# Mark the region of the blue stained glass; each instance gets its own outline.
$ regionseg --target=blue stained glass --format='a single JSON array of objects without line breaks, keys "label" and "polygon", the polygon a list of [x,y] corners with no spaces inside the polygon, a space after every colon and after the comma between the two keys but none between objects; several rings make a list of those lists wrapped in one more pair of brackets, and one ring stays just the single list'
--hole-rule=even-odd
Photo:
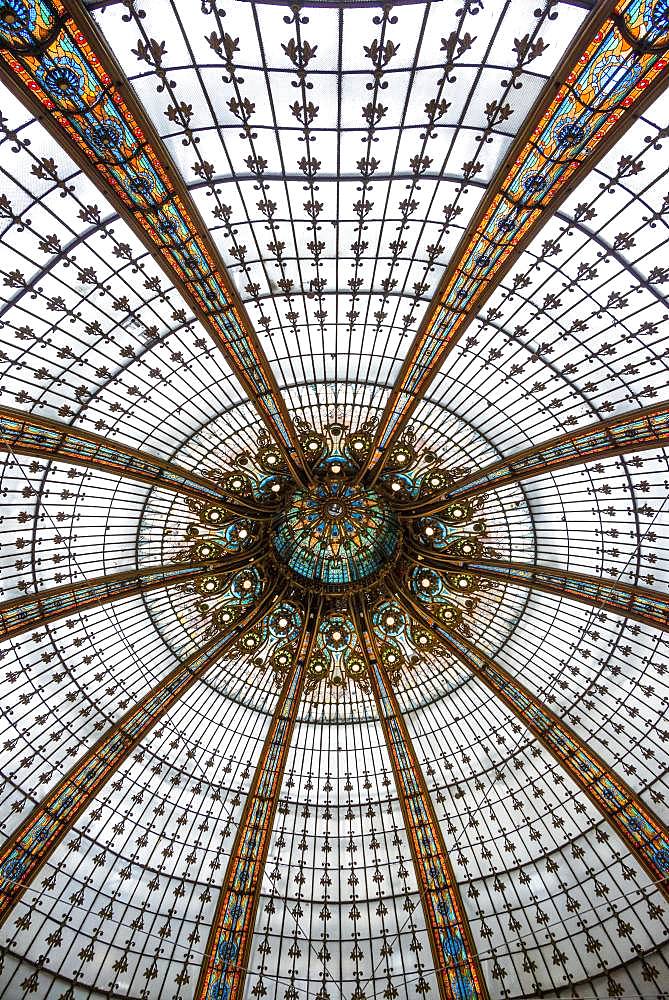
[{"label": "blue stained glass", "polygon": [[381,571],[395,555],[399,540],[399,528],[394,514],[382,497],[375,491],[334,479],[327,479],[308,489],[300,489],[295,492],[291,502],[277,521],[273,539],[275,551],[296,577],[308,586],[337,590],[369,580]]}]

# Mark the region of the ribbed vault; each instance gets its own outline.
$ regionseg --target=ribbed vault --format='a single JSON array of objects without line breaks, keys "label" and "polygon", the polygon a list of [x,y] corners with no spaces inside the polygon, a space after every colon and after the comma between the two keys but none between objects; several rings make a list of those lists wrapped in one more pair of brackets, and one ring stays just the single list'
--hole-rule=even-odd
[{"label": "ribbed vault", "polygon": [[[603,2],[488,0],[287,5],[277,0],[101,2],[11,0],[0,7],[0,351],[2,784],[0,788],[0,995],[4,998],[305,998],[651,998],[669,996],[667,741],[667,255],[669,210],[666,0]],[[380,496],[392,517],[327,512],[328,559],[338,558],[339,528],[362,540],[363,583],[341,570],[312,586],[284,564],[272,537],[289,497],[339,479]],[[462,308],[468,325],[403,410],[404,378],[421,369],[419,332],[448,329],[443,293],[457,264],[469,281],[467,242],[500,190],[518,210],[540,204],[524,236],[491,241],[507,262],[487,278],[485,302]],[[595,66],[588,108],[608,107],[588,146],[569,146],[569,181],[511,187],[507,171],[586,51]],[[100,153],[84,116],[104,98],[139,129]],[[83,65],[109,74],[94,102],[73,82]],[[146,188],[129,181],[152,168],[163,187]],[[397,533],[372,550],[374,522]],[[619,47],[599,63],[609,31]]]}]

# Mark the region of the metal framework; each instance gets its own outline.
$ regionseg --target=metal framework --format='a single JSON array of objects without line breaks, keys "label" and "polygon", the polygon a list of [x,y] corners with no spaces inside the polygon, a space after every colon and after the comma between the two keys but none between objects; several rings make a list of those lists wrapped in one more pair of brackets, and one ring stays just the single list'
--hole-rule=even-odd
[{"label": "metal framework", "polygon": [[403,585],[397,580],[396,598],[410,616],[435,633],[444,648],[455,656],[508,707],[560,764],[610,823],[638,862],[669,899],[669,830],[621,778],[563,721],[502,667],[462,636],[448,633],[420,607]]},{"label": "metal framework", "polygon": [[271,829],[278,802],[288,752],[303,689],[307,667],[317,638],[323,600],[314,607],[307,603],[292,667],[287,674],[279,695],[243,811],[207,942],[204,961],[194,996],[198,1000],[217,1000],[220,996],[230,1000],[242,1000],[251,940],[270,840]]},{"label": "metal framework", "polygon": [[231,497],[214,483],[173,463],[167,462],[149,453],[130,448],[93,433],[73,428],[54,420],[25,413],[3,406],[0,410],[0,450],[92,468],[111,474],[135,480],[153,487],[164,489],[203,501],[223,505],[231,514],[259,520],[273,516],[271,510],[245,503],[243,498]]},{"label": "metal framework", "polygon": [[[648,5],[630,0],[606,0],[593,10],[544,89],[489,186],[488,191],[461,240],[422,321],[381,416],[367,465],[368,479],[376,480],[388,455],[451,350],[477,316],[485,302],[526,247],[569,194],[669,81],[668,64],[664,56],[669,48],[669,31],[661,19],[648,19]],[[613,79],[610,74],[611,61],[621,68]]]},{"label": "metal framework", "polygon": [[[458,199],[469,183],[489,190],[475,213],[433,297],[376,430],[371,423],[349,428],[361,448],[374,439],[358,477],[370,485],[380,482],[379,494],[366,498],[372,514],[354,510],[353,555],[359,561],[363,578],[370,561],[379,558],[379,572],[352,591],[347,611],[344,597],[349,591],[326,588],[321,574],[320,590],[314,581],[327,566],[343,578],[337,488],[328,500],[336,513],[320,518],[293,501],[291,516],[299,522],[301,535],[292,537],[309,557],[301,564],[305,571],[285,586],[286,566],[280,563],[281,536],[276,520],[270,524],[281,509],[266,489],[269,504],[263,506],[260,490],[233,495],[216,481],[207,479],[174,464],[74,427],[13,409],[0,408],[0,451],[82,466],[191,498],[190,508],[200,510],[200,504],[213,505],[233,516],[262,522],[262,544],[201,564],[195,543],[190,550],[192,562],[174,566],[155,565],[41,590],[0,604],[0,641],[29,632],[69,614],[75,614],[138,593],[189,582],[202,575],[231,572],[266,558],[277,579],[269,579],[257,604],[250,608],[251,598],[236,609],[233,626],[207,643],[155,686],[87,751],[0,848],[0,925],[55,850],[111,778],[146,737],[148,733],[216,662],[233,648],[264,653],[280,680],[279,692],[239,824],[204,952],[195,994],[198,1000],[240,1000],[245,991],[264,872],[297,715],[307,694],[328,681],[352,691],[358,682],[361,689],[351,699],[351,718],[374,725],[373,698],[395,777],[395,783],[415,870],[441,1000],[488,1000],[487,986],[451,860],[448,856],[437,812],[393,687],[395,680],[384,660],[399,644],[383,648],[369,602],[376,600],[382,581],[395,608],[402,608],[415,651],[428,632],[440,648],[458,658],[496,697],[492,700],[501,714],[508,708],[561,766],[583,794],[602,813],[643,870],[669,900],[669,830],[615,771],[520,681],[463,637],[455,626],[447,631],[427,603],[414,598],[405,583],[405,574],[415,569],[414,559],[428,564],[446,576],[453,570],[464,570],[474,576],[557,594],[666,631],[669,624],[669,601],[664,594],[624,583],[610,583],[589,575],[530,563],[451,557],[411,542],[411,531],[417,527],[415,518],[437,517],[461,498],[464,502],[485,492],[571,466],[660,447],[669,443],[669,405],[663,403],[625,413],[577,431],[565,433],[454,480],[447,468],[437,476],[441,485],[431,490],[424,468],[433,468],[434,459],[428,457],[415,479],[405,476],[405,491],[392,495],[391,473],[383,467],[400,440],[403,446],[412,440],[407,423],[452,349],[504,277],[544,224],[667,83],[668,24],[664,0],[567,0],[592,11],[488,185],[467,177],[469,164],[447,181],[460,184]],[[322,128],[322,133],[337,133],[337,169],[320,172],[320,148],[311,144],[317,137],[318,102],[310,100],[312,62],[317,46],[306,38],[308,21],[297,4],[283,22],[290,25],[291,40],[281,43],[288,62],[277,71],[298,98],[286,114],[290,126],[276,124],[259,128],[276,134],[278,159],[271,173],[258,143],[252,120],[258,91],[241,89],[244,74],[269,78],[270,61],[262,50],[257,65],[248,66],[246,49],[240,54],[237,39],[225,33],[222,11],[213,4],[201,4],[210,26],[217,28],[205,40],[225,71],[224,81],[235,93],[227,104],[231,117],[238,119],[231,128],[242,129],[245,172],[231,165],[229,177],[213,170],[207,175],[201,150],[196,152],[189,112],[182,112],[167,82],[169,74],[155,64],[161,85],[171,91],[167,115],[174,128],[169,139],[188,136],[193,143],[197,177],[206,178],[192,187],[205,186],[216,196],[218,183],[261,191],[257,218],[249,218],[249,228],[269,230],[268,256],[258,247],[258,261],[245,262],[235,224],[219,204],[220,214],[214,213],[226,238],[232,242],[244,279],[249,282],[245,290],[257,306],[262,299],[275,301],[283,291],[296,343],[298,340],[298,310],[293,300],[298,294],[315,302],[318,335],[322,336],[323,381],[326,387],[324,409],[317,400],[318,417],[338,420],[339,344],[326,344],[326,268],[323,205],[316,194],[326,181],[337,185],[334,229],[352,224],[351,301],[348,313],[349,365],[353,330],[360,314],[360,289],[366,285],[361,264],[369,249],[364,230],[376,228],[369,197],[372,179],[388,185],[381,228],[393,229],[389,274],[376,285],[376,264],[382,258],[380,236],[369,296],[377,323],[372,342],[364,340],[370,358],[391,358],[393,352],[386,349],[399,325],[397,317],[386,325],[384,308],[393,298],[412,302],[407,316],[402,317],[405,331],[413,325],[412,312],[424,300],[429,287],[425,281],[414,284],[414,297],[406,287],[394,292],[394,269],[404,253],[406,228],[419,220],[414,217],[422,182],[438,185],[446,173],[429,170],[428,140],[437,136],[453,67],[474,41],[465,29],[465,16],[481,7],[466,2],[457,13],[457,29],[448,39],[442,39],[443,65],[427,67],[438,80],[435,98],[424,106],[427,123],[416,126],[422,145],[412,159],[410,170],[395,169],[404,127],[398,128],[397,153],[390,173],[372,155],[379,138],[385,139],[383,89],[406,75],[412,83],[407,87],[407,107],[413,80],[421,78],[416,58],[396,73],[389,64],[400,46],[392,38],[393,8],[386,5],[372,23],[379,30],[363,57],[371,61],[363,110],[365,154],[358,164],[361,179],[350,181],[356,186],[355,218],[344,219],[343,199],[340,205],[342,134],[352,141],[356,128],[341,123],[342,100],[352,77],[366,75],[359,67],[350,70],[344,87],[342,70],[345,4],[339,4],[337,73],[339,106],[336,122]],[[167,144],[139,102],[114,55],[85,10],[105,6],[95,0],[87,5],[76,0],[13,0],[0,11],[0,76],[97,186],[150,252],[220,348],[281,453],[280,470],[259,462],[255,482],[287,484],[289,472],[296,484],[311,484],[310,445],[318,452],[318,420],[312,429],[291,417],[255,331],[185,180],[170,157]],[[265,194],[269,182],[290,182],[308,194],[304,208],[308,222],[305,230],[294,226],[298,214],[286,198],[296,248],[296,264],[300,264],[299,238],[306,231],[314,278],[295,292],[273,216],[277,206]],[[384,377],[381,365],[375,382],[369,360],[368,377],[361,374],[363,347],[355,378],[348,366],[343,380],[347,404],[350,385],[354,405],[347,412],[355,414],[357,389],[378,389]],[[425,279],[444,250],[438,244],[448,232],[448,224],[433,227],[441,233],[425,251],[409,253],[412,274],[414,264]],[[488,125],[475,140],[483,147],[504,120],[504,102],[516,84],[515,70],[503,85],[503,97],[486,114]],[[60,249],[40,275],[71,266],[74,249],[87,243],[88,232]],[[315,384],[295,379],[294,390],[304,390],[308,415],[311,391],[317,394],[317,354],[308,327],[305,343],[311,353]],[[203,598],[183,613],[192,616],[208,614],[219,624],[214,600],[221,596],[214,586],[211,595],[197,591]],[[325,480],[334,466],[353,480],[356,466],[345,447],[331,456]],[[399,226],[388,208],[391,186],[401,180],[409,195],[400,204]],[[292,174],[284,168],[284,154],[295,136],[306,153]],[[390,949],[383,920],[369,919],[369,938],[384,938],[380,956],[386,958]],[[19,286],[7,275],[4,283],[22,290],[6,305],[9,316],[26,298],[29,283]],[[287,368],[276,354],[273,362],[284,386],[292,386],[285,374],[292,361],[285,333]],[[444,529],[461,540],[470,526],[459,514]],[[392,530],[380,553],[372,550],[380,525],[386,519]],[[396,907],[400,874],[384,897],[378,888],[379,910],[391,901]],[[229,749],[228,773],[243,757],[232,722],[233,748]],[[332,367],[324,360],[334,345],[334,410],[326,392]],[[381,881],[375,823],[372,824],[369,851],[375,855],[377,868],[373,876]],[[269,293],[253,280],[256,263],[266,271]],[[137,23],[146,15],[122,0],[129,13],[122,18]],[[329,831],[330,771],[325,788],[325,827]],[[347,328],[339,305],[333,310],[335,330]],[[360,954],[356,917],[352,917],[354,945],[350,959]],[[198,417],[191,422],[191,440],[207,427]],[[323,918],[322,952],[326,954],[329,916]],[[345,257],[338,230],[333,261]],[[49,243],[47,233],[31,230],[32,241]],[[170,519],[157,501],[157,519],[164,527]],[[435,664],[429,657],[421,663],[423,680]],[[365,992],[358,976],[354,1000],[364,1000]],[[181,986],[188,981],[186,963],[175,980]],[[307,777],[311,788],[311,771],[303,759],[300,777]],[[349,886],[357,884],[353,851]],[[36,524],[32,538],[34,560],[40,528]],[[264,432],[258,444],[258,453],[269,450]],[[237,426],[242,445],[251,454],[240,423]],[[362,337],[372,325],[369,304]],[[377,339],[383,329],[389,337],[385,349]],[[515,902],[507,902],[511,932]],[[20,692],[18,702],[29,705],[31,695]],[[386,845],[386,864],[389,872],[394,859]],[[276,265],[278,281],[270,280],[267,271]],[[481,842],[481,856],[491,858],[493,853]],[[638,278],[646,292],[654,279]],[[625,266],[625,258],[616,249],[608,249]],[[352,912],[358,910],[355,890],[351,892]],[[290,640],[291,615],[299,622]],[[179,428],[174,433],[175,446],[183,444]],[[222,136],[225,126],[213,116],[215,126]],[[340,917],[340,942],[344,941],[342,904]],[[597,957],[597,975],[608,966]],[[436,221],[427,210],[423,227]],[[496,882],[501,870],[490,861]],[[436,422],[428,429],[437,438],[439,429]],[[191,856],[202,845],[197,834]],[[327,603],[310,593],[329,594]],[[328,912],[328,888],[321,897]],[[251,992],[265,992],[261,980]],[[381,824],[388,842],[391,826]],[[167,979],[155,988],[168,992]],[[313,845],[321,832],[314,823]],[[329,882],[330,862],[325,863],[325,879]],[[629,263],[628,270],[636,277],[641,273]],[[296,824],[292,832],[296,844],[300,835]],[[521,51],[528,40],[514,40]],[[120,934],[126,932],[122,919],[117,923]],[[183,948],[191,964],[193,949]],[[338,710],[329,717],[339,726]],[[35,683],[28,668],[25,683]],[[307,847],[295,846],[302,859]],[[262,31],[258,29],[258,47],[262,49]],[[397,871],[402,872],[404,862],[400,854]],[[608,983],[611,995],[623,995]],[[388,967],[388,995],[393,995]],[[579,232],[589,236],[587,228],[579,224]],[[577,990],[571,975],[563,977]],[[508,524],[515,514],[504,511]],[[542,20],[551,16],[546,4]],[[353,811],[347,801],[347,822]],[[313,702],[308,712],[322,709]],[[631,401],[641,398],[633,388]],[[414,89],[422,95],[422,80]],[[35,503],[35,523],[41,496]],[[218,525],[207,524],[213,535]],[[51,653],[46,652],[43,661],[49,663]],[[68,651],[56,651],[65,660]],[[336,838],[344,841],[340,826]],[[13,137],[18,147],[25,140]],[[505,944],[512,953],[511,937]],[[491,957],[492,974],[498,979]],[[245,635],[249,644],[239,645]],[[398,920],[398,938],[403,927]],[[381,962],[371,962],[374,971]]]},{"label": "metal framework", "polygon": [[130,226],[159,263],[219,347],[290,466],[299,476],[308,478],[298,437],[263,349],[194,202],[150,120],[137,101],[113,55],[83,5],[77,0],[30,0],[28,17],[0,27],[0,78],[35,113]]},{"label": "metal framework", "polygon": [[602,610],[633,619],[650,627],[669,631],[669,597],[659,591],[620,582],[607,582],[589,574],[541,565],[487,559],[465,560],[416,546],[414,551],[416,559],[446,573],[461,569],[484,578],[559,595]]},{"label": "metal framework", "polygon": [[476,1000],[487,1000],[488,993],[472,939],[464,907],[431,800],[409,734],[376,642],[373,628],[365,609],[362,620],[352,604],[350,612],[357,625],[369,668],[368,676],[392,765],[395,782],[411,850],[415,872],[424,906],[441,1000],[460,1000],[463,996]]},{"label": "metal framework", "polygon": [[568,467],[663,446],[669,444],[669,404],[661,403],[593,424],[585,428],[557,436],[539,444],[516,453],[453,482],[434,495],[402,504],[413,516],[428,516],[437,514],[455,499],[470,498],[494,489]]},{"label": "metal framework", "polygon": [[206,573],[227,574],[254,563],[260,550],[256,547],[229,554],[215,562],[177,566],[170,564],[120,572],[42,590],[37,593],[11,599],[0,603],[0,641],[17,636],[64,617],[138,594],[191,582]]},{"label": "metal framework", "polygon": [[0,925],[4,922],[13,907],[74,824],[109,780],[156,724],[219,659],[234,646],[245,629],[252,628],[267,612],[278,596],[270,589],[251,610],[236,619],[228,631],[210,641],[194,654],[176,666],[96,742],[35,808],[0,849]]},{"label": "metal framework", "polygon": [[172,565],[165,565],[111,574],[43,590],[38,593],[11,599],[0,604],[0,640],[12,638],[66,616],[137,594],[190,581],[208,569],[207,565],[203,564],[199,566],[188,565],[179,568]]}]

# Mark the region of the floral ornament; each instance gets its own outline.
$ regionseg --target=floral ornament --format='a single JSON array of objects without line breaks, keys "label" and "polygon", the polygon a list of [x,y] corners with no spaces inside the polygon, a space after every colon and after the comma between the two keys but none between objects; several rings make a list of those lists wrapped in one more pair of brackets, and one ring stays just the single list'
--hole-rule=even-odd
[{"label": "floral ornament", "polygon": [[262,530],[260,523],[251,519],[239,518],[231,519],[230,513],[223,504],[210,504],[189,500],[188,507],[197,515],[198,521],[189,525],[186,531],[187,545],[178,551],[175,561],[216,560],[230,554],[249,550],[261,538]]},{"label": "floral ornament", "polygon": [[313,656],[309,665],[306,688],[307,692],[314,692],[320,683],[328,689],[342,689],[350,679],[364,685],[367,666],[357,633],[355,623],[347,608],[333,611],[323,617],[320,623]]},{"label": "floral ornament", "polygon": [[[299,632],[310,593],[325,599],[318,633],[306,675],[305,690],[326,701],[337,697],[351,681],[367,686],[368,662],[355,627],[364,608],[372,608],[376,645],[393,682],[439,645],[434,636],[386,593],[385,580],[395,568],[406,577],[410,592],[421,605],[428,604],[441,625],[467,636],[479,593],[495,584],[457,568],[458,562],[497,554],[482,543],[487,530],[482,514],[486,495],[447,503],[436,516],[412,516],[411,499],[442,491],[456,476],[443,468],[436,452],[418,449],[413,433],[406,434],[390,456],[386,470],[373,488],[356,481],[373,439],[374,425],[370,423],[353,430],[336,421],[317,431],[302,421],[297,423],[301,445],[314,481],[310,486],[294,485],[280,451],[263,435],[254,451],[246,450],[230,458],[225,469],[207,469],[208,478],[256,513],[255,517],[232,516],[223,502],[190,499],[187,504],[195,517],[185,530],[185,543],[175,555],[179,563],[211,562],[211,570],[189,586],[199,597],[198,609],[208,622],[207,636],[228,628],[240,606],[253,597],[265,578],[276,579],[279,600],[272,611],[238,639],[237,653],[252,657],[255,667],[272,670],[279,686],[294,663]],[[249,562],[232,577],[224,572],[225,560],[246,554]],[[440,558],[453,559],[453,571],[429,563],[430,551]]]}]

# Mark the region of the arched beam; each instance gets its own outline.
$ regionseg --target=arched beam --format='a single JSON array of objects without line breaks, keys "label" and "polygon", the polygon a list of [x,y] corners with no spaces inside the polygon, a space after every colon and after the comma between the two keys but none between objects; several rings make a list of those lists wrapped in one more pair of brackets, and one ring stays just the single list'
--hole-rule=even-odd
[{"label": "arched beam", "polygon": [[395,504],[399,508],[411,512],[412,516],[435,516],[454,500],[464,500],[491,490],[561,469],[617,456],[669,445],[669,401],[628,412],[555,437],[502,459],[450,484],[430,497],[429,492],[422,497]]},{"label": "arched beam", "polygon": [[479,577],[558,595],[598,609],[635,620],[653,628],[669,631],[669,595],[653,589],[613,581],[609,582],[589,574],[552,567],[527,563],[486,559],[468,560],[420,546],[412,546],[411,554],[415,556],[418,565],[449,572],[467,572]]},{"label": "arched beam", "polygon": [[244,992],[251,943],[272,827],[308,664],[317,635],[322,606],[321,600],[316,608],[311,601],[307,604],[293,663],[283,683],[272,717],[239,824],[206,946],[204,959],[193,1000],[241,1000]]},{"label": "arched beam", "polygon": [[253,627],[282,595],[269,589],[256,605],[238,617],[226,633],[208,642],[203,648],[175,667],[97,741],[34,809],[0,849],[0,925],[4,922],[13,907],[78,819],[118,769],[129,757],[157,723],[220,658],[231,649],[245,630]]},{"label": "arched beam", "polygon": [[654,813],[614,770],[606,765],[602,758],[585,744],[573,730],[506,670],[461,635],[448,632],[419,605],[400,581],[396,580],[397,587],[394,596],[408,615],[432,632],[446,650],[454,656],[512,712],[565,770],[609,823],[640,865],[669,901],[669,830]]},{"label": "arched beam", "polygon": [[148,453],[122,445],[100,435],[79,429],[51,419],[0,406],[0,450],[47,460],[52,460],[96,469],[101,472],[138,481],[155,488],[161,488],[205,502],[219,504],[235,516],[257,520],[270,519],[273,515],[273,509],[260,507],[251,500],[247,502],[238,496],[231,497],[214,483],[174,463],[168,462]]},{"label": "arched beam", "polygon": [[134,595],[189,582],[204,574],[225,574],[255,563],[260,552],[259,547],[253,546],[236,553],[231,553],[221,559],[206,563],[177,565],[167,564],[119,572],[41,590],[36,593],[10,599],[0,604],[0,641],[18,636],[64,617],[120,600]]},{"label": "arched beam", "polygon": [[[496,174],[453,255],[419,327],[382,414],[367,464],[367,480],[373,482],[378,476],[390,452],[447,357],[511,267],[563,202],[669,82],[669,30],[660,18],[648,20],[646,6],[629,0],[602,0],[593,9],[541,93]],[[613,58],[622,71],[614,79],[607,68]]]},{"label": "arched beam", "polygon": [[374,630],[365,608],[361,617],[352,601],[350,609],[368,665],[368,676],[392,765],[398,797],[401,807],[426,921],[441,1000],[460,1000],[463,996],[475,1000],[487,1000],[489,994],[479,965],[466,914],[433,805],[409,734],[376,642]]},{"label": "arched beam", "polygon": [[294,474],[303,480],[309,478],[297,434],[263,348],[205,224],[168,151],[96,25],[80,0],[23,0],[23,16],[11,8],[12,21],[0,20],[0,77],[24,105],[36,116],[134,231],[203,324],[241,384]]}]

